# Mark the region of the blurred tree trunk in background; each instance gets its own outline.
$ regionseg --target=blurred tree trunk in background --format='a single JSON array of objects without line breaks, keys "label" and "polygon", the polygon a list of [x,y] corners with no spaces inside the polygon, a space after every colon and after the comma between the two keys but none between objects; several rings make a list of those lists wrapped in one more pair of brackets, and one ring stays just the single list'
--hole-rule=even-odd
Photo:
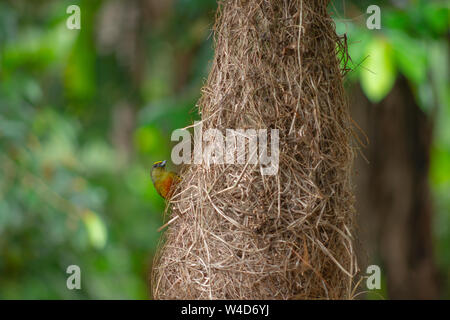
[{"label": "blurred tree trunk in background", "polygon": [[[350,90],[350,103],[353,118],[369,138],[368,146],[362,149],[363,155],[367,158],[368,162],[359,155],[355,164],[356,172],[356,186],[357,208],[359,216],[360,238],[364,251],[359,255],[363,273],[367,265],[375,264],[380,260],[382,273],[385,276],[389,299],[435,299],[439,297],[439,286],[436,268],[433,257],[431,225],[432,219],[432,207],[428,179],[432,127],[431,118],[424,113],[415,102],[413,94],[406,80],[399,76],[394,87],[387,97],[378,104],[372,104],[357,85]],[[366,257],[372,257],[369,262]]]},{"label": "blurred tree trunk in background", "polygon": [[126,70],[126,78],[130,80],[129,89],[129,95],[123,98],[114,108],[112,115],[112,122],[111,137],[113,143],[126,163],[132,151],[132,137],[136,124],[136,114],[141,103],[141,87],[146,67],[146,32],[154,28],[165,19],[172,8],[172,1],[148,0],[144,1],[132,0],[114,0],[105,3],[100,11],[97,35],[97,44],[99,52],[103,54],[114,54],[118,64]]},{"label": "blurred tree trunk in background", "polygon": [[104,4],[99,13],[98,25],[96,39],[97,50],[102,54],[114,54],[115,58],[120,66],[126,71],[126,75],[130,82],[129,89],[131,93],[120,101],[117,105],[113,106],[111,130],[111,139],[113,144],[118,151],[122,162],[127,162],[132,151],[132,136],[135,126],[136,113],[140,102],[139,89],[145,68],[145,61],[143,35],[144,15],[146,11],[144,9],[145,2],[114,0]]}]

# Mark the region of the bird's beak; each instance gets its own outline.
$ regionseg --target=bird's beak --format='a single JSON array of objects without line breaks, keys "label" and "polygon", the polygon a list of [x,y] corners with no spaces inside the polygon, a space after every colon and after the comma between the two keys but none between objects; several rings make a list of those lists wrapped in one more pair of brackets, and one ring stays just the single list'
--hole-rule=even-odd
[{"label": "bird's beak", "polygon": [[160,166],[163,167],[166,165],[166,160],[165,160],[161,162]]}]

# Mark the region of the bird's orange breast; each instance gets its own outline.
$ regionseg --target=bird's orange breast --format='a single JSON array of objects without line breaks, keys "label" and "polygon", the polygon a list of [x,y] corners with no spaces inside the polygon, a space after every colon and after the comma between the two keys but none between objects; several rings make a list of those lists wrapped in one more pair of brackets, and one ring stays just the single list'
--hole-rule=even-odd
[{"label": "bird's orange breast", "polygon": [[164,198],[167,199],[167,198],[173,190],[171,189],[174,185],[175,179],[174,175],[168,174],[165,177],[156,182],[155,181],[155,186],[160,195]]}]

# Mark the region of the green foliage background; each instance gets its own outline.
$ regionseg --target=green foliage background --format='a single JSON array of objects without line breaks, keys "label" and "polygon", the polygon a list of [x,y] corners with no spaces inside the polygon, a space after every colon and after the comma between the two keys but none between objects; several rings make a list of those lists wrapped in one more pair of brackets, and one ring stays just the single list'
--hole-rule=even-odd
[{"label": "green foliage background", "polygon": [[[148,299],[147,277],[160,234],[156,231],[162,223],[163,201],[156,193],[149,178],[149,169],[153,161],[170,158],[170,135],[172,130],[186,126],[197,117],[194,108],[213,53],[210,31],[213,23],[216,5],[214,0],[174,0],[170,12],[142,33],[145,45],[142,49],[146,63],[141,80],[136,84],[128,67],[121,64],[116,55],[99,51],[96,39],[98,14],[107,1],[103,0],[68,1],[64,0],[31,1],[1,0],[0,5],[0,299]],[[365,94],[371,101],[380,101],[390,90],[398,74],[406,76],[414,89],[418,103],[428,114],[437,113],[430,179],[434,191],[436,252],[440,268],[450,281],[450,254],[450,103],[448,73],[448,53],[449,11],[446,1],[402,1],[407,4],[401,9],[386,1],[378,1],[382,11],[382,30],[368,30],[365,25],[366,16],[348,17],[345,5],[337,1],[334,8],[338,34],[347,33],[354,71],[348,74],[349,81],[360,81]],[[112,143],[113,110],[124,98],[135,106],[137,124],[131,135],[131,155],[126,155]],[[65,269],[72,264],[80,265],[82,272],[82,290],[67,290]],[[66,29],[66,7],[77,3],[81,8],[82,30]],[[193,52],[185,80],[180,88],[177,84],[178,55]],[[346,1],[364,13],[370,1]]]}]

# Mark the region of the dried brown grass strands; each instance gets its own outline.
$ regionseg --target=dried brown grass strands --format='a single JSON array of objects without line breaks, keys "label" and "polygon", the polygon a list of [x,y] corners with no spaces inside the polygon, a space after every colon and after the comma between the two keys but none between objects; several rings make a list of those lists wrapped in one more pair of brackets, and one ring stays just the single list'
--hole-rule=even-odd
[{"label": "dried brown grass strands", "polygon": [[203,121],[203,130],[216,127],[224,133],[227,128],[280,129],[280,161],[278,174],[271,176],[262,176],[258,164],[218,165],[186,165],[181,172],[183,179],[169,205],[172,217],[180,216],[168,226],[155,261],[152,276],[152,292],[155,299],[350,299],[357,270],[352,236],[354,212],[350,177],[353,157],[351,121],[342,83],[342,75],[335,51],[342,43],[336,34],[333,22],[327,13],[328,0],[231,0],[220,2],[215,27],[215,55],[211,71],[198,105]]}]

